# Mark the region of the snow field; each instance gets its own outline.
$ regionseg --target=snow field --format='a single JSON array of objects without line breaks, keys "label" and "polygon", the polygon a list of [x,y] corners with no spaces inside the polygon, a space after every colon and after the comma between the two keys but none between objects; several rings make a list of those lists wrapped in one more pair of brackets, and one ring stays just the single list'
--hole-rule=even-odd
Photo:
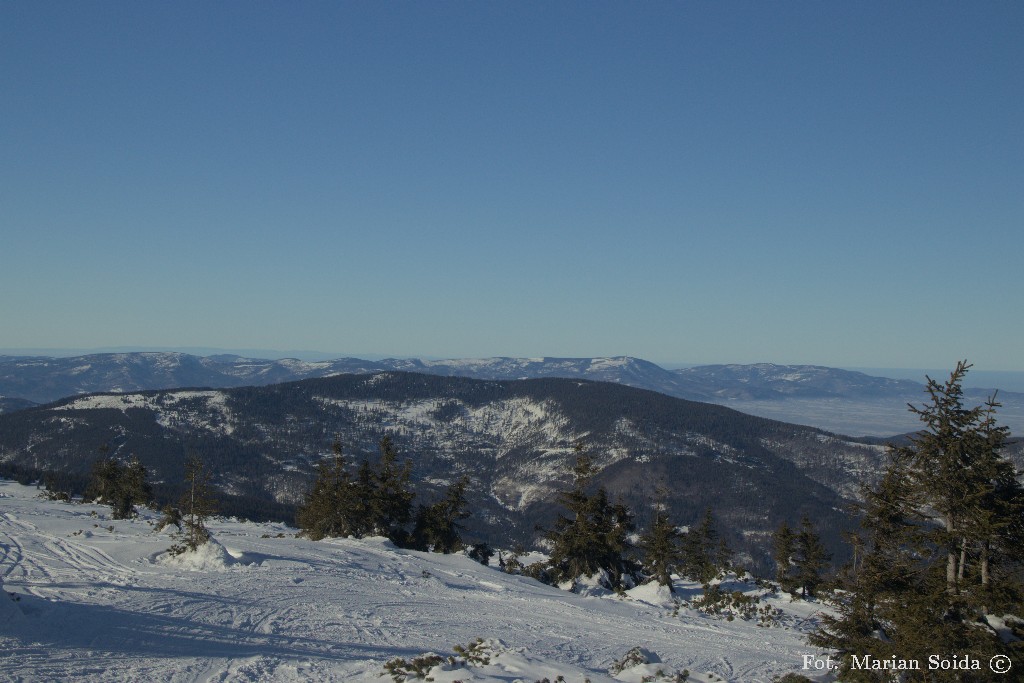
[{"label": "snow field", "polygon": [[[639,683],[644,676],[688,670],[692,681],[764,681],[799,668],[803,654],[822,654],[804,643],[804,627],[816,608],[812,604],[776,601],[790,616],[786,627],[762,628],[752,622],[714,618],[689,609],[675,610],[665,590],[641,585],[625,597],[573,594],[478,564],[463,555],[438,555],[397,549],[383,538],[314,541],[294,538],[294,530],[280,524],[257,524],[219,519],[209,525],[216,541],[197,556],[170,558],[164,553],[172,539],[151,529],[157,514],[146,511],[136,520],[109,520],[109,508],[41,500],[35,489],[0,480],[0,585],[18,601],[0,595],[0,680],[149,681],[273,681],[392,680],[383,667],[393,659],[411,660],[429,652],[455,657],[453,648],[484,638],[489,651],[488,664],[445,661],[430,670],[437,683],[456,680],[501,681],[612,681],[609,667],[638,645],[662,660],[629,668],[615,675],[616,680]],[[680,583],[684,599],[697,587]]]}]

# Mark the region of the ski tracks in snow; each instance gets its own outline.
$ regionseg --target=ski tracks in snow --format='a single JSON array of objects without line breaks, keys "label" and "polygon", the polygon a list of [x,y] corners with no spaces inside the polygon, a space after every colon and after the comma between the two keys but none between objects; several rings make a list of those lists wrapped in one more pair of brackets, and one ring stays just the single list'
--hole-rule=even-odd
[{"label": "ski tracks in snow", "polygon": [[6,590],[21,594],[19,607],[33,625],[11,633],[0,623],[0,672],[18,679],[109,681],[134,680],[240,682],[378,679],[385,661],[397,657],[411,658],[428,651],[447,653],[478,638],[498,638],[512,648],[525,648],[530,656],[600,674],[637,644],[659,654],[668,669],[710,672],[726,680],[754,683],[794,669],[806,647],[797,633],[686,614],[672,617],[667,609],[633,601],[579,596],[481,566],[462,556],[444,556],[398,550],[382,539],[312,541],[260,536],[266,527],[216,519],[210,528],[232,559],[216,570],[194,571],[163,563],[159,554],[171,544],[166,536],[153,533],[145,520],[94,523],[88,509],[102,515],[103,509],[25,498],[4,499],[5,510],[0,516],[0,573]]}]

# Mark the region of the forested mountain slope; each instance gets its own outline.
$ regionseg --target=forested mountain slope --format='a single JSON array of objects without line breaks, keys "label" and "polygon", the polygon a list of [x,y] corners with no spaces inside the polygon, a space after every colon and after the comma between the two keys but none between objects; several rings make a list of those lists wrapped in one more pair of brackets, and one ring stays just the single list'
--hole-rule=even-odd
[{"label": "forested mountain slope", "polygon": [[766,536],[783,519],[795,519],[805,513],[818,520],[830,539],[845,524],[844,503],[877,471],[885,449],[814,430],[749,416],[718,406],[692,402],[614,384],[562,379],[486,381],[389,371],[372,375],[345,375],[266,386],[216,390],[182,390],[81,396],[0,416],[0,457],[7,468],[32,468],[84,475],[105,445],[118,457],[137,456],[150,470],[154,479],[171,487],[180,481],[185,454],[194,452],[208,462],[222,491],[238,497],[239,509],[255,516],[272,515],[300,501],[310,482],[313,465],[328,453],[335,437],[354,461],[374,456],[381,436],[391,435],[403,457],[410,457],[421,500],[430,500],[440,488],[465,473],[472,479],[472,500],[477,512],[470,521],[474,534],[530,542],[538,536],[535,525],[549,525],[557,511],[553,494],[567,482],[574,444],[582,439],[600,467],[598,481],[632,507],[644,524],[658,485],[666,486],[670,509],[681,524],[691,523],[711,505],[740,546],[764,550]]}]

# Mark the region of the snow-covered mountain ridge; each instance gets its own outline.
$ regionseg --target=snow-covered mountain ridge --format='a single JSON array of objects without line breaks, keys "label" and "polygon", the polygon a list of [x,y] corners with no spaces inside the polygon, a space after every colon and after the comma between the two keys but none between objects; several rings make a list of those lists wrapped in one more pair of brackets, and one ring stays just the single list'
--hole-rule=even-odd
[{"label": "snow-covered mountain ridge", "polygon": [[[595,358],[502,358],[431,360],[409,359],[364,360],[352,358],[318,361],[253,359],[230,355],[200,356],[166,352],[138,352],[58,358],[48,357],[0,357],[0,396],[9,397],[7,402],[0,401],[0,413],[27,407],[31,402],[44,403],[82,393],[199,387],[220,388],[270,384],[316,377],[399,370],[430,374],[499,380],[550,377],[579,378],[616,383],[656,391],[672,396],[727,405],[748,413],[852,435],[892,435],[915,430],[919,426],[905,405],[923,401],[924,384],[826,367],[805,365],[714,365],[668,370],[648,361],[629,357]],[[1002,421],[1018,433],[1024,433],[1024,394],[1000,391]],[[970,401],[981,403],[993,390],[969,388],[965,393]]]},{"label": "snow-covered mountain ridge", "polygon": [[[770,628],[742,619],[729,621],[676,605],[663,593],[643,585],[622,597],[577,595],[478,564],[463,555],[441,555],[398,550],[382,539],[312,541],[294,538],[294,530],[278,524],[255,524],[215,518],[210,525],[215,543],[199,561],[168,562],[163,554],[172,539],[152,530],[153,513],[146,511],[136,520],[109,520],[106,507],[40,500],[35,489],[0,480],[0,678],[14,680],[108,681],[317,681],[362,680],[390,683],[383,666],[395,657],[410,660],[429,651],[454,657],[453,647],[483,638],[491,656],[487,664],[462,662],[434,669],[437,682],[565,680],[574,683],[641,683],[642,677],[688,671],[688,681],[765,683],[782,674],[802,671],[803,655],[825,655],[803,642],[821,605],[768,595],[751,585],[736,583],[725,586],[755,595],[782,613]],[[638,645],[662,661],[610,673],[616,662]],[[677,581],[682,599],[695,595],[700,587]]]},{"label": "snow-covered mountain ridge", "polygon": [[599,381],[613,381],[670,393],[677,383],[672,373],[652,363],[628,357],[610,358],[502,358],[437,360],[397,359],[370,361],[354,358],[343,358],[327,361],[304,361],[296,359],[265,360],[225,355],[202,357],[170,352],[141,352],[135,353],[102,354],[65,358],[41,357],[0,357],[0,395],[15,396],[41,403],[83,393],[200,387],[223,388],[252,385],[261,385],[341,374],[360,374],[385,371],[402,371],[483,379],[521,379],[545,377],[578,377]]}]

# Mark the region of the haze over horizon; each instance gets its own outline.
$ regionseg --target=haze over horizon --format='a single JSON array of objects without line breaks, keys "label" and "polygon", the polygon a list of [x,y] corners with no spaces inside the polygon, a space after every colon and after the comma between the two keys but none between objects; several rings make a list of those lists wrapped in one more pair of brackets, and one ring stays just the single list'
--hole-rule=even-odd
[{"label": "haze over horizon", "polygon": [[1024,372],[1021,255],[1024,249],[1024,4],[940,2],[921,4],[792,2],[784,5],[644,3],[397,4],[5,3],[0,7],[0,149],[0,349],[104,348],[343,349],[358,357],[640,357],[663,365],[768,362],[850,368],[948,368],[965,357],[981,371]]}]

